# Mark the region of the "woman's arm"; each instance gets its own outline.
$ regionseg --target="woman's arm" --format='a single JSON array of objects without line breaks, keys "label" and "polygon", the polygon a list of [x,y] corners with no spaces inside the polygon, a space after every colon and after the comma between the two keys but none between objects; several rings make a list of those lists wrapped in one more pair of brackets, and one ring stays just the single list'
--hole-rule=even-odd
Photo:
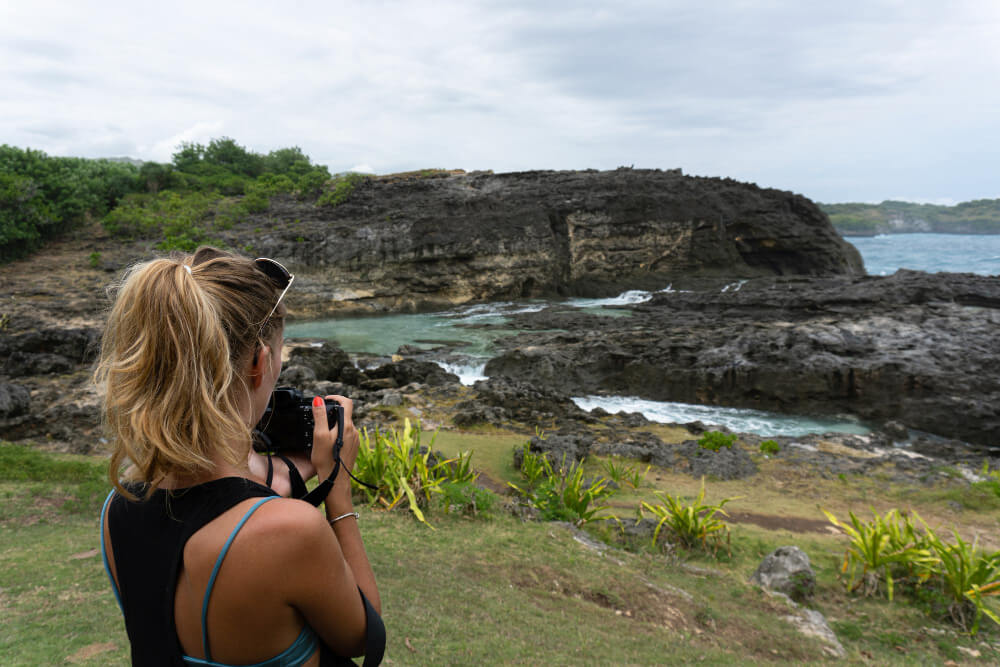
[{"label": "woman's arm", "polygon": [[[350,478],[346,471],[353,470],[360,441],[359,435],[353,423],[353,400],[342,396],[332,395],[325,397],[339,402],[344,410],[344,430],[343,445],[340,453],[341,465],[333,486],[325,501],[326,514],[343,554],[358,585],[377,612],[381,613],[381,603],[376,581],[363,544],[357,519],[350,515],[354,511],[351,493]],[[326,479],[334,469],[333,447],[336,437],[336,429],[331,431],[328,426],[325,404],[318,396],[313,405],[314,427],[314,441],[312,460],[321,480]]]}]

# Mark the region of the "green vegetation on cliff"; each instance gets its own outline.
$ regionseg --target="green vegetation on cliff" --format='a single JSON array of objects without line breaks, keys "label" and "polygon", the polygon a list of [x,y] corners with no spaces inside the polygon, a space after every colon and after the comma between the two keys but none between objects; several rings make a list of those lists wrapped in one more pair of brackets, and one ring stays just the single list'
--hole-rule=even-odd
[{"label": "green vegetation on cliff", "polygon": [[821,210],[827,214],[837,231],[844,235],[868,235],[889,233],[925,232],[979,234],[1000,234],[1000,199],[981,199],[950,206],[893,201],[885,201],[879,204],[850,203],[836,204],[819,204]]},{"label": "green vegetation on cliff", "polygon": [[2,145],[0,149],[0,260],[7,260],[24,255],[38,248],[48,240],[82,223],[89,217],[101,217],[116,206],[120,199],[128,193],[136,191],[139,168],[127,162],[76,158],[50,157],[41,151]]},{"label": "green vegetation on cliff", "polygon": [[293,193],[304,198],[317,199],[332,176],[324,165],[316,165],[297,147],[281,148],[264,155],[246,149],[228,137],[211,140],[208,144],[182,143],[170,163],[145,162],[140,167],[125,161],[51,157],[40,151],[0,146],[0,261],[22,256],[90,219],[100,219],[113,235],[125,238],[158,239],[160,249],[193,249],[200,243],[217,242],[212,232],[227,228],[248,214],[266,211],[273,195]]}]

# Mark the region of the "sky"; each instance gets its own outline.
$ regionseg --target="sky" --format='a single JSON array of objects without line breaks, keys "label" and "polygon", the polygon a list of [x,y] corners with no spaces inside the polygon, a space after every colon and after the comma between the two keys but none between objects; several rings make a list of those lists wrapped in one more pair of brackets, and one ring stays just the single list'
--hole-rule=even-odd
[{"label": "sky", "polygon": [[660,1],[432,0],[341,2],[159,2],[8,0],[0,6],[0,143],[62,155],[169,161],[178,144],[228,136],[257,153],[295,145],[329,170],[386,173],[425,168],[507,171],[546,169],[682,168],[686,174],[727,177],[800,193],[820,202],[903,200],[948,204],[1000,195],[1000,0],[764,0]]}]

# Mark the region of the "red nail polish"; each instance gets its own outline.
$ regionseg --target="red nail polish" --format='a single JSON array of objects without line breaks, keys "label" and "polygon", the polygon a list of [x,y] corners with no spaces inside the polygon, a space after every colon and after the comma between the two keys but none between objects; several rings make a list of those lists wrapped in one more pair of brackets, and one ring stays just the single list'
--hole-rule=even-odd
[{"label": "red nail polish", "polygon": [[322,397],[318,396],[315,396],[312,403],[313,407],[321,407],[324,405],[324,401]]}]

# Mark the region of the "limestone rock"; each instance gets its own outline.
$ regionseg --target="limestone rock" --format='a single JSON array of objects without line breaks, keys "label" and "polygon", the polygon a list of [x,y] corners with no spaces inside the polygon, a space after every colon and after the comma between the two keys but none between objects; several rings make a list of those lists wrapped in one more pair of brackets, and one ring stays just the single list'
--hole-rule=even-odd
[{"label": "limestone rock", "polygon": [[440,174],[430,178],[373,178],[360,183],[344,202],[335,207],[316,206],[288,197],[273,197],[268,213],[224,232],[236,247],[246,241],[248,230],[266,224],[269,233],[252,238],[258,252],[287,261],[296,273],[296,309],[317,317],[347,310],[368,312],[442,309],[460,303],[562,294],[611,295],[627,289],[660,289],[675,278],[699,275],[729,276],[862,274],[860,254],[836,233],[826,216],[810,201],[802,196],[727,179],[691,177],[669,171],[621,169],[613,171],[533,171],[507,174],[477,173]]},{"label": "limestone rock", "polygon": [[824,649],[831,657],[840,658],[846,657],[846,652],[836,635],[829,626],[825,618],[820,612],[810,609],[798,609],[799,614],[784,616],[785,620],[792,624],[803,634],[820,640],[826,645]]},{"label": "limestone rock", "polygon": [[783,546],[766,556],[749,581],[768,590],[783,593],[797,602],[810,598],[815,590],[816,578],[809,561],[808,555],[796,546]]}]

